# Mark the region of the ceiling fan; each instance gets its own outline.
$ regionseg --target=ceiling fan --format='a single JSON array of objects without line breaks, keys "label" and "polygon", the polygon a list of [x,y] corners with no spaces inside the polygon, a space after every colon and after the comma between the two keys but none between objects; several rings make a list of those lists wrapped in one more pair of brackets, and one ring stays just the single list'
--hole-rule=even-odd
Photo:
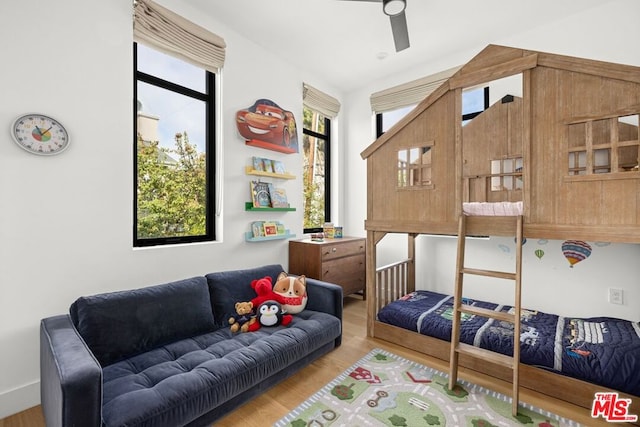
[{"label": "ceiling fan", "polygon": [[399,52],[409,47],[410,45],[409,41],[407,24],[405,12],[406,6],[406,0],[343,0],[346,1],[362,1],[382,3],[384,13],[390,17],[391,26],[395,45],[396,52]]}]

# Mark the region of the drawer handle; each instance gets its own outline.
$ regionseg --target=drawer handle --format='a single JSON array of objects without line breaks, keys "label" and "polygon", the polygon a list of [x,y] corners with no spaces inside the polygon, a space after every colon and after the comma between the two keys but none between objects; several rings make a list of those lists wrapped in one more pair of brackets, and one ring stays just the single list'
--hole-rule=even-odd
[{"label": "drawer handle", "polygon": [[335,253],[337,250],[337,248],[333,247],[331,250],[331,252]]}]

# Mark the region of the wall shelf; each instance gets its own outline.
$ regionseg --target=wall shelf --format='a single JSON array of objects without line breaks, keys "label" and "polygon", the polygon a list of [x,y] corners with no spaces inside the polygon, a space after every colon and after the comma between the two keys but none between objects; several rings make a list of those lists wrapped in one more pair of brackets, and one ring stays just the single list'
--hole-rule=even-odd
[{"label": "wall shelf", "polygon": [[296,176],[286,173],[285,174],[270,172],[263,171],[259,171],[255,169],[251,166],[245,166],[245,173],[248,175],[253,175],[257,176],[268,177],[291,180],[296,178]]},{"label": "wall shelf", "polygon": [[279,207],[275,208],[271,207],[254,207],[252,202],[245,202],[245,211],[249,211],[270,212],[283,212],[296,211],[296,208],[288,207]]},{"label": "wall shelf", "polygon": [[297,235],[290,233],[290,230],[286,230],[284,234],[270,236],[254,237],[251,231],[245,233],[245,241],[250,242],[259,242],[275,240],[279,240],[293,238]]}]

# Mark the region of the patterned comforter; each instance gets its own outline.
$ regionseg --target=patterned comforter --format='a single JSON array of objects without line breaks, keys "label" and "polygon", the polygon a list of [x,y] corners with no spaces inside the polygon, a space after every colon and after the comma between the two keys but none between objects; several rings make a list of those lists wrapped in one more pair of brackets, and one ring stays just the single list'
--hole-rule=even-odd
[{"label": "patterned comforter", "polygon": [[[640,395],[640,323],[606,317],[581,318],[565,317],[523,309],[521,315],[521,362],[634,395]],[[378,315],[380,321],[444,340],[449,341],[451,336],[454,297],[428,291],[416,291],[382,308]],[[514,329],[511,323],[474,315],[462,314],[460,341],[507,355],[513,355],[513,339]],[[514,312],[513,307],[476,300],[465,299],[464,303],[497,311]]]}]

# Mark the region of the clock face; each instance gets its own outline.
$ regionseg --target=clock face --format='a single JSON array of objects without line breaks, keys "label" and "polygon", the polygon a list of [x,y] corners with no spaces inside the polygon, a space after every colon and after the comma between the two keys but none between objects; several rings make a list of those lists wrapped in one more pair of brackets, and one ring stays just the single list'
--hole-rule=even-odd
[{"label": "clock face", "polygon": [[42,155],[52,155],[57,154],[65,150],[69,144],[69,139],[67,131],[58,121],[46,116],[39,114],[27,114],[15,120],[11,129],[12,135],[16,143],[22,148],[32,153]]}]

